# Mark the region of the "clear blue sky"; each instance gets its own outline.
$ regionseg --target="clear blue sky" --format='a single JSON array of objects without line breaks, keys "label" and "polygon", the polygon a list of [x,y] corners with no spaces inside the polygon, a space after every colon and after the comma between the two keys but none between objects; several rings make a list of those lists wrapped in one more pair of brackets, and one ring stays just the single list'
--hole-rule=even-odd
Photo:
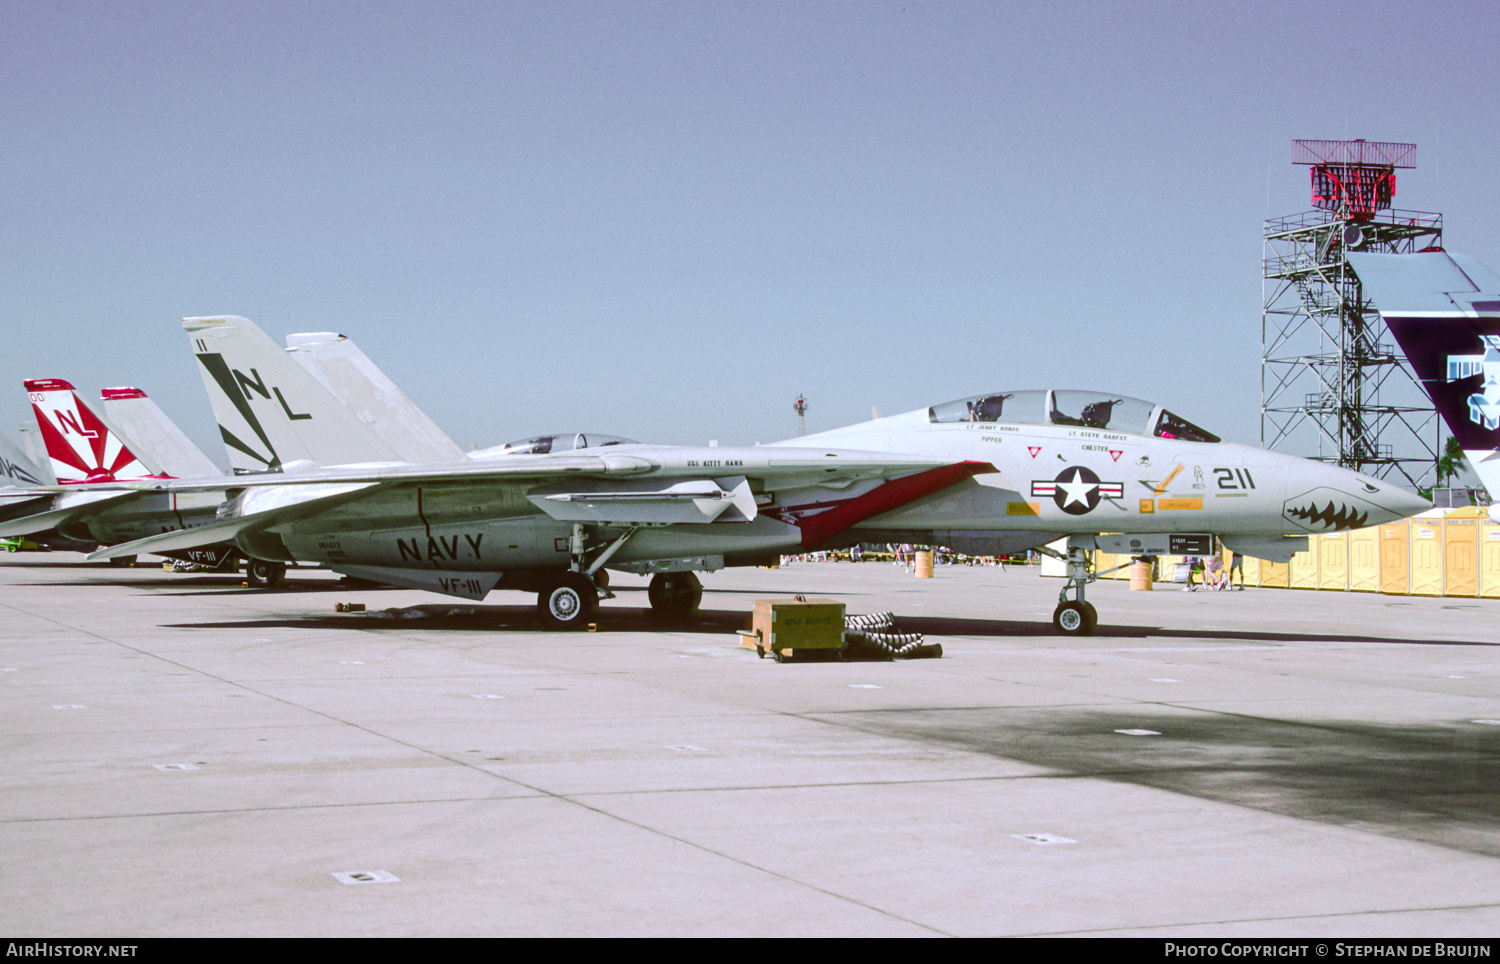
[{"label": "clear blue sky", "polygon": [[179,320],[184,315],[243,313],[273,334],[330,329],[349,335],[464,447],[568,428],[684,443],[770,441],[794,434],[793,397],[806,392],[812,431],[996,388],[1080,387],[1153,398],[1237,442],[1259,438],[1262,221],[1308,208],[1307,169],[1289,164],[1293,138],[1354,138],[1418,142],[1418,169],[1401,173],[1396,206],[1445,213],[1447,246],[1500,267],[1497,96],[1491,69],[1500,5],[1476,3],[441,3],[301,3],[9,0],[0,5],[0,306],[6,335],[0,431],[30,418],[20,379],[63,376],[92,394],[106,384],[144,387],[218,462],[224,460]]}]

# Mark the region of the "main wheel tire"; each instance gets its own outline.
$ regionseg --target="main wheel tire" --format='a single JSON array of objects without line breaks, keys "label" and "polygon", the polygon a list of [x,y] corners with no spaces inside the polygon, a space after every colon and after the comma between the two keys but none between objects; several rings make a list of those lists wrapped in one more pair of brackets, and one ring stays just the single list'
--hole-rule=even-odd
[{"label": "main wheel tire", "polygon": [[574,630],[582,628],[595,616],[598,603],[598,592],[591,580],[581,573],[570,571],[553,580],[538,595],[538,612],[548,628],[556,630]]},{"label": "main wheel tire", "polygon": [[1072,636],[1088,635],[1093,629],[1094,621],[1090,619],[1090,605],[1071,601],[1062,603],[1055,610],[1053,620],[1055,630],[1060,634]]},{"label": "main wheel tire", "polygon": [[1087,621],[1087,625],[1086,634],[1092,634],[1096,628],[1098,623],[1098,616],[1097,611],[1092,604],[1085,602],[1082,604]]},{"label": "main wheel tire", "polygon": [[702,596],[702,584],[693,572],[672,573],[657,573],[652,579],[648,587],[648,598],[653,611],[658,615],[669,619],[678,620],[687,618],[698,609]]},{"label": "main wheel tire", "polygon": [[285,563],[254,559],[248,559],[246,565],[246,580],[251,587],[264,589],[275,588],[283,582],[286,569]]}]

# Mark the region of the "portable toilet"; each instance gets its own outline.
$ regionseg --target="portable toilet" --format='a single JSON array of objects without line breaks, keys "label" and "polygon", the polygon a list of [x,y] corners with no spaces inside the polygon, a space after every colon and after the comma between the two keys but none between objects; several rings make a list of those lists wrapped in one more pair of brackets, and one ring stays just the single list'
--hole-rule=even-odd
[{"label": "portable toilet", "polygon": [[1348,532],[1348,586],[1349,590],[1375,592],[1381,590],[1380,548],[1380,533],[1377,525]]},{"label": "portable toilet", "polygon": [[1491,598],[1500,598],[1500,523],[1496,523],[1485,516],[1480,519],[1478,527],[1479,549],[1479,595]]},{"label": "portable toilet", "polygon": [[1411,533],[1410,540],[1410,594],[1441,596],[1444,590],[1443,569],[1443,521],[1441,517],[1442,510],[1430,510],[1410,519]]},{"label": "portable toilet", "polygon": [[1321,535],[1315,539],[1318,556],[1318,578],[1317,588],[1333,590],[1347,590],[1349,586],[1348,545],[1348,532],[1340,531]]},{"label": "portable toilet", "polygon": [[1411,534],[1410,520],[1403,519],[1391,523],[1383,524],[1378,527],[1380,571],[1379,576],[1379,588],[1382,593],[1404,595],[1410,592]]},{"label": "portable toilet", "polygon": [[1452,510],[1444,518],[1444,542],[1445,596],[1476,597],[1479,592],[1479,519],[1483,510],[1470,506]]}]

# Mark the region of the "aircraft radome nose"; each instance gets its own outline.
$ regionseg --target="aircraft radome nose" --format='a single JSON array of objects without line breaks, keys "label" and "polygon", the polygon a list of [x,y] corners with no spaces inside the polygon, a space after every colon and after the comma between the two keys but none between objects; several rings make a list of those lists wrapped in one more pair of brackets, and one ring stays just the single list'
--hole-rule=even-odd
[{"label": "aircraft radome nose", "polygon": [[1313,463],[1304,474],[1293,476],[1284,508],[1285,517],[1313,532],[1362,528],[1401,519],[1432,508],[1431,502],[1390,482],[1370,477],[1342,467]]},{"label": "aircraft radome nose", "polygon": [[1393,503],[1390,508],[1399,513],[1397,518],[1405,518],[1433,508],[1433,502],[1414,493],[1399,489],[1394,489],[1392,496]]},{"label": "aircraft radome nose", "polygon": [[1408,517],[1432,508],[1433,502],[1412,492],[1388,482],[1351,472],[1356,483],[1347,487],[1347,491],[1384,510],[1384,517],[1375,512],[1371,513],[1369,524],[1378,524]]}]

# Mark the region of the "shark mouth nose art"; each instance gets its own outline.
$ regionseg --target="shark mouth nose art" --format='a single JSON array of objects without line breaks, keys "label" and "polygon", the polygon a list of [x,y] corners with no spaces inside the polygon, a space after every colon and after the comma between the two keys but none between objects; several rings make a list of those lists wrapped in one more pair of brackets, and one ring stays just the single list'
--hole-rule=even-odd
[{"label": "shark mouth nose art", "polygon": [[1368,518],[1368,512],[1355,510],[1340,502],[1331,500],[1321,506],[1316,504],[1293,507],[1289,504],[1285,511],[1286,516],[1293,521],[1310,528],[1317,527],[1317,531],[1330,531],[1364,528]]},{"label": "shark mouth nose art", "polygon": [[1389,521],[1403,514],[1366,499],[1335,488],[1319,487],[1286,500],[1283,507],[1283,515],[1286,520],[1302,530],[1319,533],[1363,528],[1369,525]]}]

